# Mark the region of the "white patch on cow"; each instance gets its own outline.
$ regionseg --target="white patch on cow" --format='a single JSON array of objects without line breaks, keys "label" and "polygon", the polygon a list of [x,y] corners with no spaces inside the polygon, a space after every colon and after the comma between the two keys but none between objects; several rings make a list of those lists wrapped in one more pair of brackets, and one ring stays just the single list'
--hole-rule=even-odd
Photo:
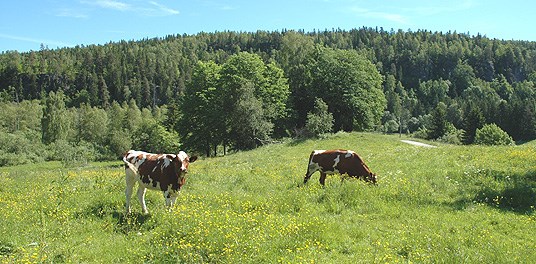
[{"label": "white patch on cow", "polygon": [[335,168],[340,161],[340,155],[336,155],[338,156],[334,159],[334,163],[333,167]]},{"label": "white patch on cow", "polygon": [[133,150],[129,152],[129,156],[137,156],[146,154],[146,152],[141,151],[137,151]]},{"label": "white patch on cow", "polygon": [[181,168],[180,169],[181,171],[185,171],[187,170],[187,166],[185,162],[186,159],[188,159],[188,155],[183,151],[180,151],[177,155],[177,156],[180,160],[181,164]]},{"label": "white patch on cow", "polygon": [[308,167],[309,175],[321,169],[321,168],[318,163],[313,163],[312,160]]},{"label": "white patch on cow", "polygon": [[347,158],[349,158],[353,156],[354,152],[352,151],[347,151],[347,152],[344,157]]},{"label": "white patch on cow", "polygon": [[339,173],[338,168],[337,170],[337,166],[340,161],[340,155],[336,155],[338,156],[334,159],[333,170],[334,171],[324,171],[324,173],[328,174],[332,174]]},{"label": "white patch on cow", "polygon": [[144,155],[143,158],[138,160],[136,160],[136,162],[134,164],[136,168],[138,168],[144,163],[146,159]]},{"label": "white patch on cow", "polygon": [[171,163],[171,160],[166,157],[165,159],[164,157],[164,162],[162,167],[164,168],[168,167]]},{"label": "white patch on cow", "polygon": [[185,160],[187,157],[188,159],[188,155],[183,151],[181,151],[177,154],[178,158],[182,161],[181,162]]},{"label": "white patch on cow", "polygon": [[316,155],[326,152],[326,150],[314,150],[314,154],[312,155]]},{"label": "white patch on cow", "polygon": [[[147,153],[142,151],[133,151],[129,153],[128,157],[129,161],[131,159],[133,159],[131,163],[137,168],[139,168],[141,164],[143,164],[144,163],[146,159]],[[138,159],[138,155],[139,157],[141,154],[141,159]]]}]

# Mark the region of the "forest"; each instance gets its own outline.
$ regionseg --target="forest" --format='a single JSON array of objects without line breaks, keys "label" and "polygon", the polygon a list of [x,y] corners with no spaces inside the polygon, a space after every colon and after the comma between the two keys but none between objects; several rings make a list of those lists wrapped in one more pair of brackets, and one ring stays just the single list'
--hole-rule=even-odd
[{"label": "forest", "polygon": [[492,39],[479,34],[475,36],[458,32],[398,31],[364,27],[350,30],[335,29],[310,32],[287,30],[276,31],[199,33],[194,35],[170,35],[161,38],[113,42],[103,45],[81,46],[51,50],[42,45],[40,50],[31,52],[3,51],[0,56],[0,166],[4,166],[59,159],[66,164],[99,160],[114,160],[131,147],[158,152],[176,152],[178,148],[208,156],[221,155],[231,151],[251,149],[284,138],[314,137],[326,133],[341,131],[368,131],[412,133],[416,136],[456,144],[473,144],[478,131],[488,124],[519,143],[536,139],[536,42]]}]

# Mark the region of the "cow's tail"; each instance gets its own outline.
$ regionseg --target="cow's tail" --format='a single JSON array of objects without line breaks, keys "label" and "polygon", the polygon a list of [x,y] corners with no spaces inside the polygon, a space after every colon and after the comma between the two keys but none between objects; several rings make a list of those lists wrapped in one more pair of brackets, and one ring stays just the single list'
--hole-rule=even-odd
[{"label": "cow's tail", "polygon": [[123,157],[123,161],[127,167],[131,170],[136,174],[138,174],[138,170],[135,165],[131,163],[131,162],[127,160],[127,155],[126,155],[124,156]]}]

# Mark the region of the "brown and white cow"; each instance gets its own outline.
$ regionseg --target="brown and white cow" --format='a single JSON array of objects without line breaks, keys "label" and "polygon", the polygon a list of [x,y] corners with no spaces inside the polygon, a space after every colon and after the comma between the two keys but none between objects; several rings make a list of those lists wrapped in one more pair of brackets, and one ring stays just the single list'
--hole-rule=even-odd
[{"label": "brown and white cow", "polygon": [[307,182],[313,173],[320,170],[320,184],[324,186],[327,173],[328,174],[335,174],[337,173],[342,175],[346,174],[351,177],[359,178],[372,183],[376,184],[377,180],[376,174],[372,173],[361,157],[353,151],[337,149],[338,150],[314,150],[310,155],[307,172],[304,179],[304,184]]},{"label": "brown and white cow", "polygon": [[130,213],[130,202],[134,185],[138,182],[139,185],[137,193],[139,201],[142,207],[143,213],[148,213],[145,201],[145,195],[146,189],[158,190],[162,191],[166,201],[166,205],[171,208],[175,203],[181,188],[185,184],[189,163],[194,162],[197,158],[196,156],[190,157],[182,150],[177,154],[154,154],[141,151],[130,150],[124,155],[123,160],[125,164],[126,182],[126,214]]}]

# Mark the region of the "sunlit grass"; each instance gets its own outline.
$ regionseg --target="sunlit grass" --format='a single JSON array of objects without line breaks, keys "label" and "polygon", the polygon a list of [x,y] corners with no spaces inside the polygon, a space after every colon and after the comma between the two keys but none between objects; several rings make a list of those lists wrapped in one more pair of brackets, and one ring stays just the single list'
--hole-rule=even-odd
[{"label": "sunlit grass", "polygon": [[[534,207],[536,203],[536,149],[532,143],[511,147],[493,147],[440,145],[436,148],[422,148],[401,143],[397,136],[356,133],[339,133],[323,140],[284,143],[222,157],[201,160],[191,165],[189,177],[173,211],[167,212],[161,192],[148,191],[146,198],[150,214],[142,216],[139,204],[133,202],[133,214],[124,216],[124,173],[120,162],[95,164],[80,168],[65,168],[58,164],[32,165],[0,169],[0,259],[2,263],[81,262],[115,263],[120,262],[311,263],[401,262],[496,263],[527,263],[536,259],[536,237]],[[356,150],[379,177],[379,184],[375,186],[353,179],[342,181],[338,176],[328,176],[325,188],[320,188],[318,172],[306,185],[302,185],[308,157],[312,149],[346,148]]]}]

